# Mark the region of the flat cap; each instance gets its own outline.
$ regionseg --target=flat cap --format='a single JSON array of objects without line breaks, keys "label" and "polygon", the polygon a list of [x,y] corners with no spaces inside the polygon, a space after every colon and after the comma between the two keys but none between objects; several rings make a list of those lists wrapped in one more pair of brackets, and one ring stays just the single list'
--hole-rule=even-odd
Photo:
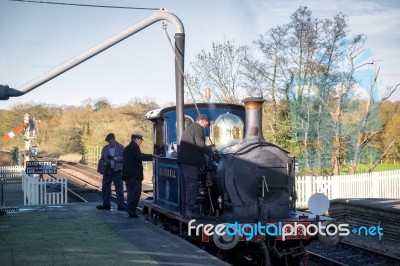
[{"label": "flat cap", "polygon": [[110,140],[115,139],[115,135],[113,133],[109,133],[106,138],[105,141],[109,141]]},{"label": "flat cap", "polygon": [[134,139],[139,139],[143,140],[143,136],[139,134],[132,134],[131,138]]},{"label": "flat cap", "polygon": [[203,120],[207,120],[208,122],[209,119],[207,115],[203,114],[199,114],[196,120],[196,121]]}]

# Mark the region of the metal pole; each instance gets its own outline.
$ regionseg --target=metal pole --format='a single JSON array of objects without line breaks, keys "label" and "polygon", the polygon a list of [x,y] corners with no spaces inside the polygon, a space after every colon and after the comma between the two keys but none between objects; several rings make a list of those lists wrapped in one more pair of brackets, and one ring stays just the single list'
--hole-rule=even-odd
[{"label": "metal pole", "polygon": [[25,144],[24,151],[24,167],[26,164],[26,162],[30,160],[30,145],[31,139],[30,141],[29,124],[29,115],[26,113],[24,116],[24,123],[26,126],[24,130],[25,130],[24,135],[24,140]]},{"label": "metal pole", "polygon": [[176,60],[175,64],[176,82],[176,104],[177,126],[177,144],[179,144],[184,128],[184,112],[183,108],[184,104],[184,60],[185,38],[185,33],[175,33],[175,50]]}]

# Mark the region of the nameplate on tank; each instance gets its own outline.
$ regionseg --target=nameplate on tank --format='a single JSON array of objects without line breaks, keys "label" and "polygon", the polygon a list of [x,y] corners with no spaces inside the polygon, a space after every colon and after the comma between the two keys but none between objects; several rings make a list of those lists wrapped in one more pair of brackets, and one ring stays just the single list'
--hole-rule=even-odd
[{"label": "nameplate on tank", "polygon": [[158,177],[157,186],[157,200],[165,203],[171,206],[177,207],[179,203],[179,176],[178,167],[176,164],[172,164],[158,161],[157,167],[156,169],[156,173]]}]

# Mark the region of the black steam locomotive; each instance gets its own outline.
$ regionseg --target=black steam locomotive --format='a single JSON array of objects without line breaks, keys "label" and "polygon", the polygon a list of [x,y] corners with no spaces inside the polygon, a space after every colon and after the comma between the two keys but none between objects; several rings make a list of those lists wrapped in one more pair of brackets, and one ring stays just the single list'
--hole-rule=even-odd
[{"label": "black steam locomotive", "polygon": [[[162,223],[163,226],[200,245],[209,252],[231,263],[244,264],[245,260],[257,265],[284,265],[299,264],[305,252],[305,246],[318,236],[315,225],[322,222],[330,224],[331,220],[327,217],[296,211],[295,170],[295,158],[281,148],[265,140],[262,133],[261,121],[263,98],[246,98],[243,105],[212,103],[191,104],[184,106],[184,122],[186,126],[193,122],[199,112],[205,114],[210,118],[210,124],[205,133],[207,142],[216,146],[218,153],[205,158],[205,164],[198,177],[199,187],[197,196],[196,211],[200,219],[190,220],[181,215],[180,168],[176,162],[177,148],[177,118],[175,106],[149,112],[146,117],[154,123],[153,198],[145,201],[143,211],[154,223]],[[335,235],[329,242],[337,242],[337,236]]]}]

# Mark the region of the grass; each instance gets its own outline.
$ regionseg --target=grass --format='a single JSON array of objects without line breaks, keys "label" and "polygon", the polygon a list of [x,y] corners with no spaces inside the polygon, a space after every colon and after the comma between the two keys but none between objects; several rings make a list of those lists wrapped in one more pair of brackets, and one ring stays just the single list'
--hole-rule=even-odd
[{"label": "grass", "polygon": [[[374,172],[387,171],[391,170],[395,170],[400,169],[400,164],[378,164],[373,171]],[[365,173],[369,171],[373,166],[373,164],[359,164],[357,167],[357,173]],[[344,175],[348,174],[349,170],[347,167],[343,167],[341,170],[341,175]]]},{"label": "grass", "polygon": [[400,164],[380,164],[373,170],[377,172],[379,171],[383,171],[394,170],[400,169]]}]

